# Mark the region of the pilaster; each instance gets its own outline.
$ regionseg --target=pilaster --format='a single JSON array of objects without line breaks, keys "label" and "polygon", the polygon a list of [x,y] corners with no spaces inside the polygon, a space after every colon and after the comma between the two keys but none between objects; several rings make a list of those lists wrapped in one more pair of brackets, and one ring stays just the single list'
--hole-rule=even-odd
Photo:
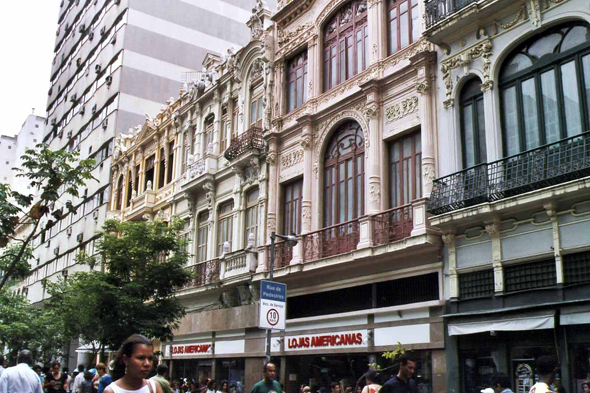
[{"label": "pilaster", "polygon": [[556,266],[556,283],[559,285],[564,283],[564,270],[562,257],[561,252],[561,243],[560,238],[559,225],[556,208],[556,205],[554,201],[544,204],[545,209],[552,222],[552,231],[553,247]]},{"label": "pilaster", "polygon": [[499,219],[496,219],[485,223],[485,229],[492,241],[492,262],[494,273],[494,289],[495,293],[502,293],[504,290],[504,286],[502,262],[502,248],[500,235],[501,225]]},{"label": "pilaster", "polygon": [[304,170],[302,196],[302,234],[309,233],[312,229],[312,225],[311,221],[312,217],[312,187],[313,175],[312,138],[312,118],[309,114],[298,118],[298,123],[302,125],[302,130],[300,143],[303,148],[303,160]]},{"label": "pilaster", "polygon": [[379,115],[380,105],[380,94],[379,83],[373,80],[361,86],[366,95],[367,103],[365,111],[365,115],[369,128],[369,147],[365,153],[367,160],[367,171],[368,182],[366,188],[368,192],[365,199],[369,201],[367,212],[369,215],[378,213],[382,211],[381,202],[381,169],[382,159],[381,124]]},{"label": "pilaster", "polygon": [[448,253],[449,274],[450,294],[451,299],[457,299],[459,296],[459,290],[458,279],[457,266],[455,234],[453,233],[444,233],[442,236],[443,241],[447,247]]},{"label": "pilaster", "polygon": [[386,18],[384,14],[385,10],[383,6],[383,0],[369,0],[368,3],[369,11],[367,14],[369,30],[370,56],[370,65],[386,57],[388,53],[387,42],[387,34],[382,33],[388,31],[387,27],[384,25]]}]

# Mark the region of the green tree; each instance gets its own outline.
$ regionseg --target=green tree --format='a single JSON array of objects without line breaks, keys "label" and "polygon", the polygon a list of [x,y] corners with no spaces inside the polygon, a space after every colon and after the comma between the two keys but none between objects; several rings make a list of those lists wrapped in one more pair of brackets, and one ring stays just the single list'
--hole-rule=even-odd
[{"label": "green tree", "polygon": [[[193,276],[185,267],[189,256],[185,241],[179,234],[183,224],[181,220],[175,219],[168,225],[162,221],[148,222],[119,222],[112,220],[106,221],[97,244],[98,252],[95,257],[80,253],[77,261],[92,266],[91,272],[76,273],[55,283],[49,283],[49,307],[64,318],[65,334],[70,337],[79,337],[87,344],[93,345],[94,351],[101,351],[106,348],[116,349],[131,334],[138,333],[154,338],[169,338],[178,326],[180,318],[185,315],[185,308],[175,296],[175,290],[187,284]],[[93,269],[100,266],[101,270]]]},{"label": "green tree", "polygon": [[[70,199],[64,203],[60,203],[60,198],[68,195],[72,197],[80,197],[79,192],[88,180],[94,179],[91,174],[94,164],[94,160],[90,159],[79,160],[79,154],[75,151],[70,152],[63,150],[51,151],[46,144],[40,144],[34,149],[28,149],[22,157],[23,169],[15,168],[19,172],[18,177],[23,177],[29,180],[30,187],[39,191],[37,196],[32,195],[25,195],[12,190],[8,184],[0,183],[0,247],[6,247],[11,240],[16,245],[3,253],[1,268],[4,274],[0,283],[0,291],[4,288],[9,279],[13,276],[22,276],[26,261],[27,252],[33,239],[40,235],[41,231],[50,229],[68,214],[75,214],[77,208]],[[15,235],[18,228],[23,229],[27,234],[23,239]]]},{"label": "green tree", "polygon": [[36,358],[48,361],[55,355],[61,355],[66,343],[65,338],[61,332],[63,328],[61,318],[53,312],[31,304],[25,296],[17,295],[8,290],[1,290],[0,295],[0,347],[7,347],[14,356],[19,349],[28,348],[34,352]]}]

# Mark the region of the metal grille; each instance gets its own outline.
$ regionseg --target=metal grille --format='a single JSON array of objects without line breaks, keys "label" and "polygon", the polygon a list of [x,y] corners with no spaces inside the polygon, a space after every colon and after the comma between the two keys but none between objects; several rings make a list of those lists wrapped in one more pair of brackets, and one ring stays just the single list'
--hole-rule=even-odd
[{"label": "metal grille", "polygon": [[590,281],[590,251],[587,252],[584,252],[573,254],[563,256],[563,260],[565,277],[565,284],[576,284]]},{"label": "metal grille", "polygon": [[438,272],[428,274],[404,278],[385,282],[376,283],[376,308],[394,306],[434,300],[440,300]]},{"label": "metal grille", "polygon": [[410,236],[413,228],[413,222],[412,215],[413,211],[411,205],[406,205],[388,210],[371,217],[373,224],[373,239],[374,245],[379,245],[386,244],[390,242],[400,240]]},{"label": "metal grille", "polygon": [[505,283],[505,292],[509,292],[525,290],[552,286],[556,285],[556,278],[555,259],[550,259],[548,260],[536,261],[531,263],[527,263],[508,266],[504,267]]},{"label": "metal grille", "polygon": [[321,229],[321,230],[308,233],[302,236],[303,246],[303,256],[304,262],[308,262],[349,252],[356,249],[359,242],[360,234],[358,219],[350,221]]},{"label": "metal grille", "polygon": [[558,184],[590,175],[590,131],[585,133],[490,163],[481,165],[458,172],[434,181],[433,188],[428,206],[428,211],[433,214],[441,214],[480,203],[495,201],[538,189]]},{"label": "metal grille", "polygon": [[224,152],[224,157],[229,161],[239,156],[247,151],[254,149],[263,150],[264,146],[263,132],[261,128],[257,127],[252,127],[247,131],[240,135],[235,139],[232,140],[229,148]]},{"label": "metal grille", "polygon": [[425,11],[426,27],[429,28],[435,24],[443,20],[452,14],[460,10],[468,5],[477,1],[478,0],[430,0],[425,3]]},{"label": "metal grille", "polygon": [[459,277],[459,297],[462,299],[469,299],[483,297],[489,297],[493,295],[494,291],[494,274],[493,269],[484,270],[470,273],[460,274]]}]

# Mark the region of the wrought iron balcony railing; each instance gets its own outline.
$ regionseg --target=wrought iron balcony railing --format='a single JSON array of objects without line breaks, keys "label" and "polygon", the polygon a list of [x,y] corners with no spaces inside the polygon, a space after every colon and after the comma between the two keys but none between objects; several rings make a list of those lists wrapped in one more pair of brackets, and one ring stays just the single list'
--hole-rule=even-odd
[{"label": "wrought iron balcony railing", "polygon": [[[287,246],[284,241],[280,241],[275,243],[275,251],[274,268],[280,268],[288,266],[293,258],[293,247]],[[270,266],[270,246],[267,246],[268,251],[267,254],[267,266]]]},{"label": "wrought iron balcony railing", "polygon": [[492,202],[538,189],[558,184],[590,175],[590,131],[585,133],[515,155],[490,163],[479,165],[435,180],[428,206],[428,211],[433,214],[440,214],[486,202]]},{"label": "wrought iron balcony railing", "polygon": [[453,14],[469,5],[478,1],[479,0],[427,0],[425,3],[425,16],[426,28],[429,28]]},{"label": "wrought iron balcony railing", "polygon": [[240,135],[235,139],[231,141],[229,148],[224,152],[224,157],[229,161],[239,156],[247,151],[254,149],[258,149],[260,150],[264,149],[264,145],[263,132],[260,127],[252,127],[247,131]]},{"label": "wrought iron balcony railing", "polygon": [[303,258],[304,262],[308,262],[332,256],[349,252],[356,249],[359,242],[359,221],[356,219],[347,222],[324,228],[320,230],[308,233],[303,235]]},{"label": "wrought iron balcony railing", "polygon": [[394,241],[400,240],[404,238],[409,237],[413,228],[413,210],[412,205],[408,204],[385,211],[371,217],[373,224],[373,245],[382,245]]},{"label": "wrought iron balcony railing", "polygon": [[196,275],[183,289],[195,288],[204,286],[216,283],[220,281],[220,263],[219,259],[215,259],[207,261],[201,262],[186,268],[190,270]]}]

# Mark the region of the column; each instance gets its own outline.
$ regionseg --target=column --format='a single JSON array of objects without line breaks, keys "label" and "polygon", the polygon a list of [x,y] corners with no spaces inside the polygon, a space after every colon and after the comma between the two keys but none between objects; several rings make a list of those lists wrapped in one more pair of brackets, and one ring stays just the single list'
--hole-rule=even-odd
[{"label": "column", "polygon": [[[322,90],[322,80],[319,66],[321,65],[322,57],[320,53],[320,49],[318,43],[318,36],[316,35],[307,41],[308,47],[308,86],[303,87],[308,89],[308,100],[321,94]],[[283,82],[280,86],[286,86]],[[286,89],[283,89],[286,94]]]},{"label": "column", "polygon": [[500,234],[500,228],[501,224],[499,219],[495,219],[495,220],[485,223],[485,229],[491,239],[492,243],[492,261],[494,273],[494,293],[502,293],[504,290],[503,274],[502,261],[502,252]]},{"label": "column", "polygon": [[154,180],[153,189],[154,191],[158,190],[159,186],[160,171],[161,161],[161,151],[160,140],[159,136],[154,136],[154,140],[156,147],[155,152],[154,175]]},{"label": "column", "polygon": [[310,115],[306,115],[298,119],[298,121],[302,126],[302,133],[300,143],[303,148],[303,157],[304,169],[302,197],[302,234],[310,232],[312,227],[311,223],[312,213],[312,181],[313,177],[312,148],[312,120]]},{"label": "column", "polygon": [[384,13],[383,0],[379,0],[375,1],[369,1],[368,4],[369,9],[367,14],[369,30],[369,42],[371,46],[370,51],[370,61],[368,65],[376,62],[381,59],[386,58],[388,53],[387,46],[387,34],[388,28],[384,24],[385,17]]},{"label": "column", "polygon": [[[265,245],[269,244],[271,232],[276,232],[277,228],[277,203],[278,183],[277,166],[278,162],[277,145],[276,137],[271,137],[268,141],[269,151],[266,157],[266,162],[268,167],[267,210],[267,227],[265,232],[266,234],[259,245]],[[267,258],[263,257],[258,259],[257,273],[265,272],[267,269],[266,264]],[[269,248],[267,252],[263,255],[268,256]]]},{"label": "column", "polygon": [[[178,163],[182,163],[186,161],[183,156],[184,138],[184,133],[177,129],[177,137],[176,142],[174,148],[174,153]],[[176,166],[175,171],[175,178],[180,178],[182,175],[182,164]]]},{"label": "column", "polygon": [[132,199],[137,196],[137,192],[134,196],[135,187],[137,183],[138,179],[138,176],[136,164],[136,153],[133,153],[132,159],[131,161],[132,181]]},{"label": "column", "polygon": [[214,121],[213,142],[213,147],[212,151],[215,156],[219,155],[220,143],[221,123],[222,107],[221,103],[220,94],[217,89],[214,93],[214,106],[215,104],[214,111],[215,117]]},{"label": "column", "polygon": [[448,255],[449,273],[450,299],[457,299],[459,296],[458,275],[457,270],[456,247],[455,240],[455,235],[452,233],[446,233],[442,235],[442,239],[447,248]]},{"label": "column", "polygon": [[145,165],[144,153],[141,149],[139,152],[140,167],[139,172],[139,177],[138,182],[139,180],[138,187],[138,195],[142,194],[144,191],[144,187]]},{"label": "column", "polygon": [[560,287],[564,282],[564,273],[562,257],[561,252],[561,243],[560,238],[559,225],[556,208],[556,203],[553,201],[544,204],[545,209],[552,222],[553,246],[555,260],[556,266],[556,282]]}]

